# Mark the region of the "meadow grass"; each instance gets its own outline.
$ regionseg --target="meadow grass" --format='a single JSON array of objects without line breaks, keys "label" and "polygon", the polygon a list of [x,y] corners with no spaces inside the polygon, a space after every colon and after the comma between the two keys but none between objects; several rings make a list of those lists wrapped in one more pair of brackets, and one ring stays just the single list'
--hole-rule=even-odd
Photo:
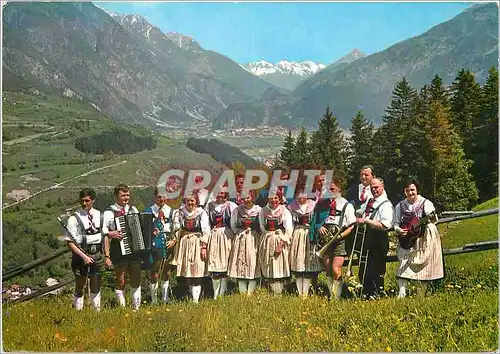
[{"label": "meadow grass", "polygon": [[498,330],[497,314],[498,308],[496,290],[472,290],[464,292],[447,290],[427,297],[417,296],[405,299],[387,298],[375,301],[351,301],[329,302],[326,298],[315,296],[302,300],[293,296],[275,297],[261,290],[252,296],[235,295],[217,300],[206,300],[197,305],[182,302],[160,307],[144,306],[136,313],[127,308],[106,308],[98,314],[87,307],[80,314],[70,308],[71,295],[34,301],[3,309],[3,338],[6,351],[199,351],[420,351],[492,351],[497,348]]},{"label": "meadow grass", "polygon": [[[71,309],[71,289],[64,295],[36,300],[3,308],[3,338],[5,351],[289,351],[293,352],[312,351],[448,351],[495,351],[498,347],[498,250],[445,257],[446,277],[435,284],[426,295],[417,292],[418,284],[410,286],[410,298],[398,299],[393,296],[398,288],[394,278],[396,263],[389,263],[386,278],[386,289],[389,296],[375,301],[352,299],[338,302],[328,301],[326,297],[314,295],[304,300],[292,295],[272,296],[262,288],[250,297],[234,294],[218,300],[202,300],[198,305],[179,300],[166,306],[153,307],[145,302],[138,312],[114,307],[113,290],[108,286],[103,287],[103,311],[98,314],[92,311],[87,302],[84,312],[78,313]],[[492,216],[479,219],[466,220],[452,227],[441,226],[444,247],[454,247],[468,243],[496,238],[498,216]],[[496,205],[496,201],[489,201],[476,209],[487,209]],[[143,295],[145,299],[147,292],[144,282]],[[320,284],[325,281],[321,275]]]}]

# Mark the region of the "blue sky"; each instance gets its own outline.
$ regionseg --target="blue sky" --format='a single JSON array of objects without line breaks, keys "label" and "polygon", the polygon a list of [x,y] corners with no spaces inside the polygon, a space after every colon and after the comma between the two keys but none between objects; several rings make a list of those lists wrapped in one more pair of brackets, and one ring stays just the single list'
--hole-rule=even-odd
[{"label": "blue sky", "polygon": [[406,2],[402,3],[341,3],[337,2],[321,3],[250,3],[209,3],[179,2],[175,3],[145,2],[95,2],[98,6],[120,14],[140,14],[164,32],[174,31],[193,37],[203,48],[213,50],[225,55],[240,64],[263,59],[270,62],[276,62],[283,59],[298,61],[310,60],[330,64],[356,47],[368,55],[378,52],[400,41],[420,34],[440,23],[449,20],[472,4],[463,2],[443,3]]}]

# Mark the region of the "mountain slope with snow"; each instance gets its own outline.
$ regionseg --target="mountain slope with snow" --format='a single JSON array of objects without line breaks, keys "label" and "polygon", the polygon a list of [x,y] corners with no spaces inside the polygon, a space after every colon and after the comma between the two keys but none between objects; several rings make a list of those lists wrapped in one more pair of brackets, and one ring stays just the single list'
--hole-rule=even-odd
[{"label": "mountain slope with snow", "polygon": [[301,81],[326,67],[324,64],[311,61],[307,61],[301,62],[282,60],[275,64],[263,60],[249,63],[241,66],[255,75],[260,77],[270,83],[279,87],[291,90],[295,89]]}]

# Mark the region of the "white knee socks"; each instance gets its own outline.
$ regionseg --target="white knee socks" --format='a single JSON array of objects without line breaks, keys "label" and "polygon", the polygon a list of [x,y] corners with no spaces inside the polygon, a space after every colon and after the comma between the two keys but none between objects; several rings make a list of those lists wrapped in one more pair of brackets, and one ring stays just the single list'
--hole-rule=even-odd
[{"label": "white knee socks", "polygon": [[406,290],[408,282],[406,279],[398,278],[397,280],[399,288],[399,291],[398,298],[402,298],[406,297]]},{"label": "white knee socks", "polygon": [[164,303],[168,303],[169,299],[169,281],[167,280],[168,281],[164,281],[162,285],[162,299]]},{"label": "white knee socks", "polygon": [[141,304],[141,286],[137,287],[139,288],[131,288],[132,298],[132,306],[134,310],[138,310]]},{"label": "white knee socks", "polygon": [[221,279],[221,283],[220,287],[219,296],[224,296],[227,289],[228,282],[228,278],[226,277],[225,277]]},{"label": "white knee socks", "polygon": [[201,285],[193,285],[191,288],[192,298],[193,296],[193,301],[194,303],[198,303],[201,292]]},{"label": "white knee socks", "polygon": [[91,293],[90,296],[91,303],[95,311],[96,310],[98,312],[100,311],[101,305],[101,293],[99,292],[97,293]]},{"label": "white knee socks", "polygon": [[79,311],[83,309],[84,305],[84,299],[83,295],[80,297],[76,297],[78,296],[74,295],[73,300],[73,307],[77,310]]},{"label": "white knee socks", "polygon": [[274,294],[279,295],[282,293],[283,289],[283,282],[279,280],[278,280],[271,282],[271,289],[273,290]]},{"label": "white knee socks", "polygon": [[312,279],[310,278],[303,278],[302,281],[302,295],[303,297],[307,297],[309,293],[309,289],[312,282]]},{"label": "white knee socks", "polygon": [[157,294],[158,285],[158,281],[157,281],[153,283],[150,283],[150,289],[151,299],[151,303],[154,305],[158,303]]},{"label": "white knee socks", "polygon": [[247,294],[249,295],[254,292],[257,286],[257,281],[255,280],[249,280],[248,283],[248,287]]},{"label": "white knee socks", "polygon": [[298,292],[299,296],[303,296],[303,284],[304,278],[300,277],[296,277],[296,285]]},{"label": "white knee socks", "polygon": [[239,293],[242,294],[247,292],[248,290],[249,292],[249,282],[246,280],[240,280],[242,279],[238,280]]},{"label": "white knee socks", "polygon": [[120,307],[125,307],[125,298],[123,294],[123,290],[115,290],[115,293],[117,301]]},{"label": "white knee socks", "polygon": [[216,279],[212,278],[212,281],[214,293],[214,299],[218,299],[217,298],[219,295],[221,287],[221,279]]}]

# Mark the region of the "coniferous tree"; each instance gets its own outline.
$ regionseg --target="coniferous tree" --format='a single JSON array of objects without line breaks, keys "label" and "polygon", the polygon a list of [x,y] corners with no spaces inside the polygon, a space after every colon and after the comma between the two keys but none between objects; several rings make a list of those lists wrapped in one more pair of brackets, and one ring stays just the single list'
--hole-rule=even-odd
[{"label": "coniferous tree", "polygon": [[450,102],[449,101],[449,93],[446,89],[443,84],[443,82],[440,76],[436,74],[432,81],[430,86],[428,86],[428,90],[429,98],[432,101],[437,101],[441,103],[441,104],[445,106],[449,106]]},{"label": "coniferous tree", "polygon": [[355,117],[351,120],[350,137],[347,142],[348,146],[348,166],[349,174],[348,179],[350,184],[358,179],[358,170],[365,165],[374,163],[373,148],[373,138],[375,130],[374,125],[366,119],[361,111],[358,111]]},{"label": "coniferous tree", "polygon": [[468,70],[461,69],[451,87],[452,98],[451,99],[451,107],[452,113],[451,118],[451,122],[457,132],[463,139],[465,151],[467,156],[470,157],[472,152],[473,136],[472,130],[473,124],[480,112],[481,94],[481,88],[476,82],[474,74]]},{"label": "coniferous tree", "polygon": [[331,112],[329,107],[327,107],[325,114],[318,124],[318,130],[313,133],[311,141],[311,161],[315,168],[322,168],[334,171],[335,176],[343,180],[346,178],[346,144],[344,135],[334,114]]},{"label": "coniferous tree", "polygon": [[461,145],[462,141],[461,137],[455,132],[450,122],[451,115],[449,109],[437,100],[430,103],[430,109],[427,116],[425,130],[426,144],[428,149],[425,157],[427,169],[423,183],[425,194],[432,200],[442,209],[447,210],[466,210],[477,198],[477,190],[472,176],[469,171],[472,161],[467,159]]},{"label": "coniferous tree", "polygon": [[375,135],[374,139],[377,143],[375,165],[379,175],[385,180],[386,189],[390,199],[397,202],[402,196],[401,189],[404,182],[408,177],[413,176],[419,171],[422,160],[418,153],[418,146],[422,137],[418,135],[414,129],[417,123],[415,110],[417,99],[417,92],[409,84],[405,77],[394,88],[391,102],[383,118],[383,123]]},{"label": "coniferous tree", "polygon": [[287,137],[285,138],[283,147],[280,152],[278,160],[278,165],[285,168],[289,169],[293,168],[295,160],[294,154],[295,152],[295,140],[292,135],[291,131],[289,131]]},{"label": "coniferous tree", "polygon": [[295,164],[294,168],[300,169],[302,170],[307,168],[310,162],[309,160],[310,158],[310,145],[308,139],[308,134],[304,127],[302,127],[296,141],[295,148],[294,147]]},{"label": "coniferous tree", "polygon": [[472,157],[474,164],[472,169],[479,192],[480,200],[483,201],[495,197],[498,193],[498,115],[499,111],[498,100],[498,70],[493,66],[489,71],[489,75],[482,89],[480,112],[473,124],[473,136]]}]

